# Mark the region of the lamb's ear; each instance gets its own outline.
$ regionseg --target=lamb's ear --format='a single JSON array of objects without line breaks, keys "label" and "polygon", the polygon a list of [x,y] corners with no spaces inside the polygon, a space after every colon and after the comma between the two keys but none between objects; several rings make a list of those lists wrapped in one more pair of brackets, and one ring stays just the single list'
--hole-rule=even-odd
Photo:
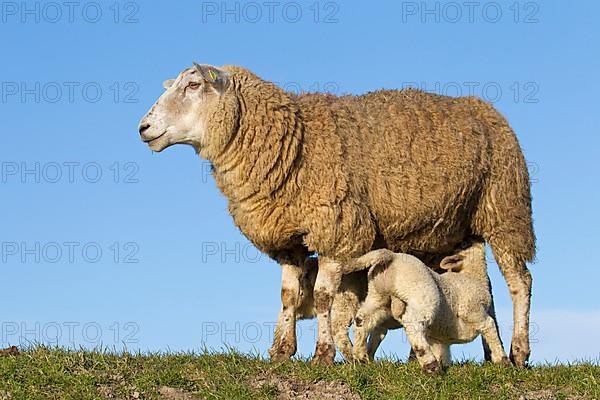
[{"label": "lamb's ear", "polygon": [[224,93],[228,87],[230,81],[229,74],[225,71],[219,68],[209,65],[203,64],[199,64],[194,62],[194,66],[204,80],[216,91],[220,94]]},{"label": "lamb's ear", "polygon": [[168,79],[170,80],[165,80],[162,85],[164,89],[168,89],[173,85],[174,81],[174,79]]},{"label": "lamb's ear", "polygon": [[464,256],[459,254],[449,256],[445,257],[440,263],[440,268],[450,271],[459,272],[463,266]]}]

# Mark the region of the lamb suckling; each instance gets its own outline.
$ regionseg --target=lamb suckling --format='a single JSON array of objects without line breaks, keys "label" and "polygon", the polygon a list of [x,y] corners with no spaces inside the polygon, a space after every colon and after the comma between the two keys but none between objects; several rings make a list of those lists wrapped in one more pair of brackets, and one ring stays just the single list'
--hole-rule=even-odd
[{"label": "lamb suckling", "polygon": [[485,259],[485,244],[477,241],[467,248],[443,259],[439,267],[448,271],[442,274],[435,273],[416,257],[383,249],[372,251],[358,258],[356,262],[370,268],[368,275],[368,295],[356,315],[354,331],[355,337],[353,353],[356,360],[365,361],[369,359],[366,346],[366,338],[381,322],[392,317],[404,326],[408,340],[423,370],[429,373],[435,373],[450,362],[449,344],[470,342],[481,334],[490,346],[492,362],[499,364],[510,364],[502,345],[494,318],[491,312],[492,300]]}]

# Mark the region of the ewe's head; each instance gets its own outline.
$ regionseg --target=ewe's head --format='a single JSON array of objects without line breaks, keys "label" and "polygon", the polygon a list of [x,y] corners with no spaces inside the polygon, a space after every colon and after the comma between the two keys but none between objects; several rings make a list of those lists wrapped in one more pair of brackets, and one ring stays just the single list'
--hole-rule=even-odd
[{"label": "ewe's head", "polygon": [[227,142],[237,119],[239,105],[232,93],[232,83],[230,74],[224,69],[206,65],[201,65],[194,63],[194,67],[187,69],[180,73],[176,79],[164,81],[163,86],[165,91],[139,123],[139,132],[142,140],[153,150],[159,152],[174,144],[185,144],[192,145],[198,153],[210,143],[215,142]]}]

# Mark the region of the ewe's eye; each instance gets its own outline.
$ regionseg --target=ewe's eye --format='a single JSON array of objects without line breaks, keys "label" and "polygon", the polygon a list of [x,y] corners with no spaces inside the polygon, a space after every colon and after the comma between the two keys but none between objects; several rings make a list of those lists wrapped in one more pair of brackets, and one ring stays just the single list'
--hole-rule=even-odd
[{"label": "ewe's eye", "polygon": [[190,82],[186,88],[187,89],[195,90],[199,88],[201,85],[201,83],[197,82]]}]

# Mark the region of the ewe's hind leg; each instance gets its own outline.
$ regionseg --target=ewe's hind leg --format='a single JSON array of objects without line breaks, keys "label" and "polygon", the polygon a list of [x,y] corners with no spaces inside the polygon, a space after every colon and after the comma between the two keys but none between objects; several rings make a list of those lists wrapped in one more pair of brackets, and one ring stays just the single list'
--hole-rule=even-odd
[{"label": "ewe's hind leg", "polygon": [[500,338],[495,319],[491,316],[487,316],[484,320],[480,328],[482,336],[488,344],[490,348],[491,354],[491,361],[496,364],[506,365],[510,365],[510,362],[503,348]]},{"label": "ewe's hind leg", "polygon": [[513,304],[513,333],[511,345],[510,356],[511,361],[517,366],[523,366],[526,364],[530,354],[529,331],[529,323],[530,303],[532,279],[531,275],[524,262],[519,260],[509,253],[496,250],[493,243],[490,243],[499,266],[506,280],[511,296]]},{"label": "ewe's hind leg", "polygon": [[269,355],[273,361],[283,361],[289,359],[296,351],[296,310],[298,306],[300,295],[300,282],[302,275],[302,267],[289,263],[282,263],[282,275],[281,298],[282,305],[274,335],[273,343],[269,351]]},{"label": "ewe's hind leg", "polygon": [[473,219],[473,231],[481,235],[489,244],[507,283],[513,304],[513,332],[510,355],[514,365],[525,366],[530,355],[529,324],[530,302],[532,279],[525,262],[532,261],[535,255],[535,240],[531,217],[531,199],[527,167],[514,134],[503,118],[499,117],[494,136],[494,152],[490,180],[479,208]]}]

